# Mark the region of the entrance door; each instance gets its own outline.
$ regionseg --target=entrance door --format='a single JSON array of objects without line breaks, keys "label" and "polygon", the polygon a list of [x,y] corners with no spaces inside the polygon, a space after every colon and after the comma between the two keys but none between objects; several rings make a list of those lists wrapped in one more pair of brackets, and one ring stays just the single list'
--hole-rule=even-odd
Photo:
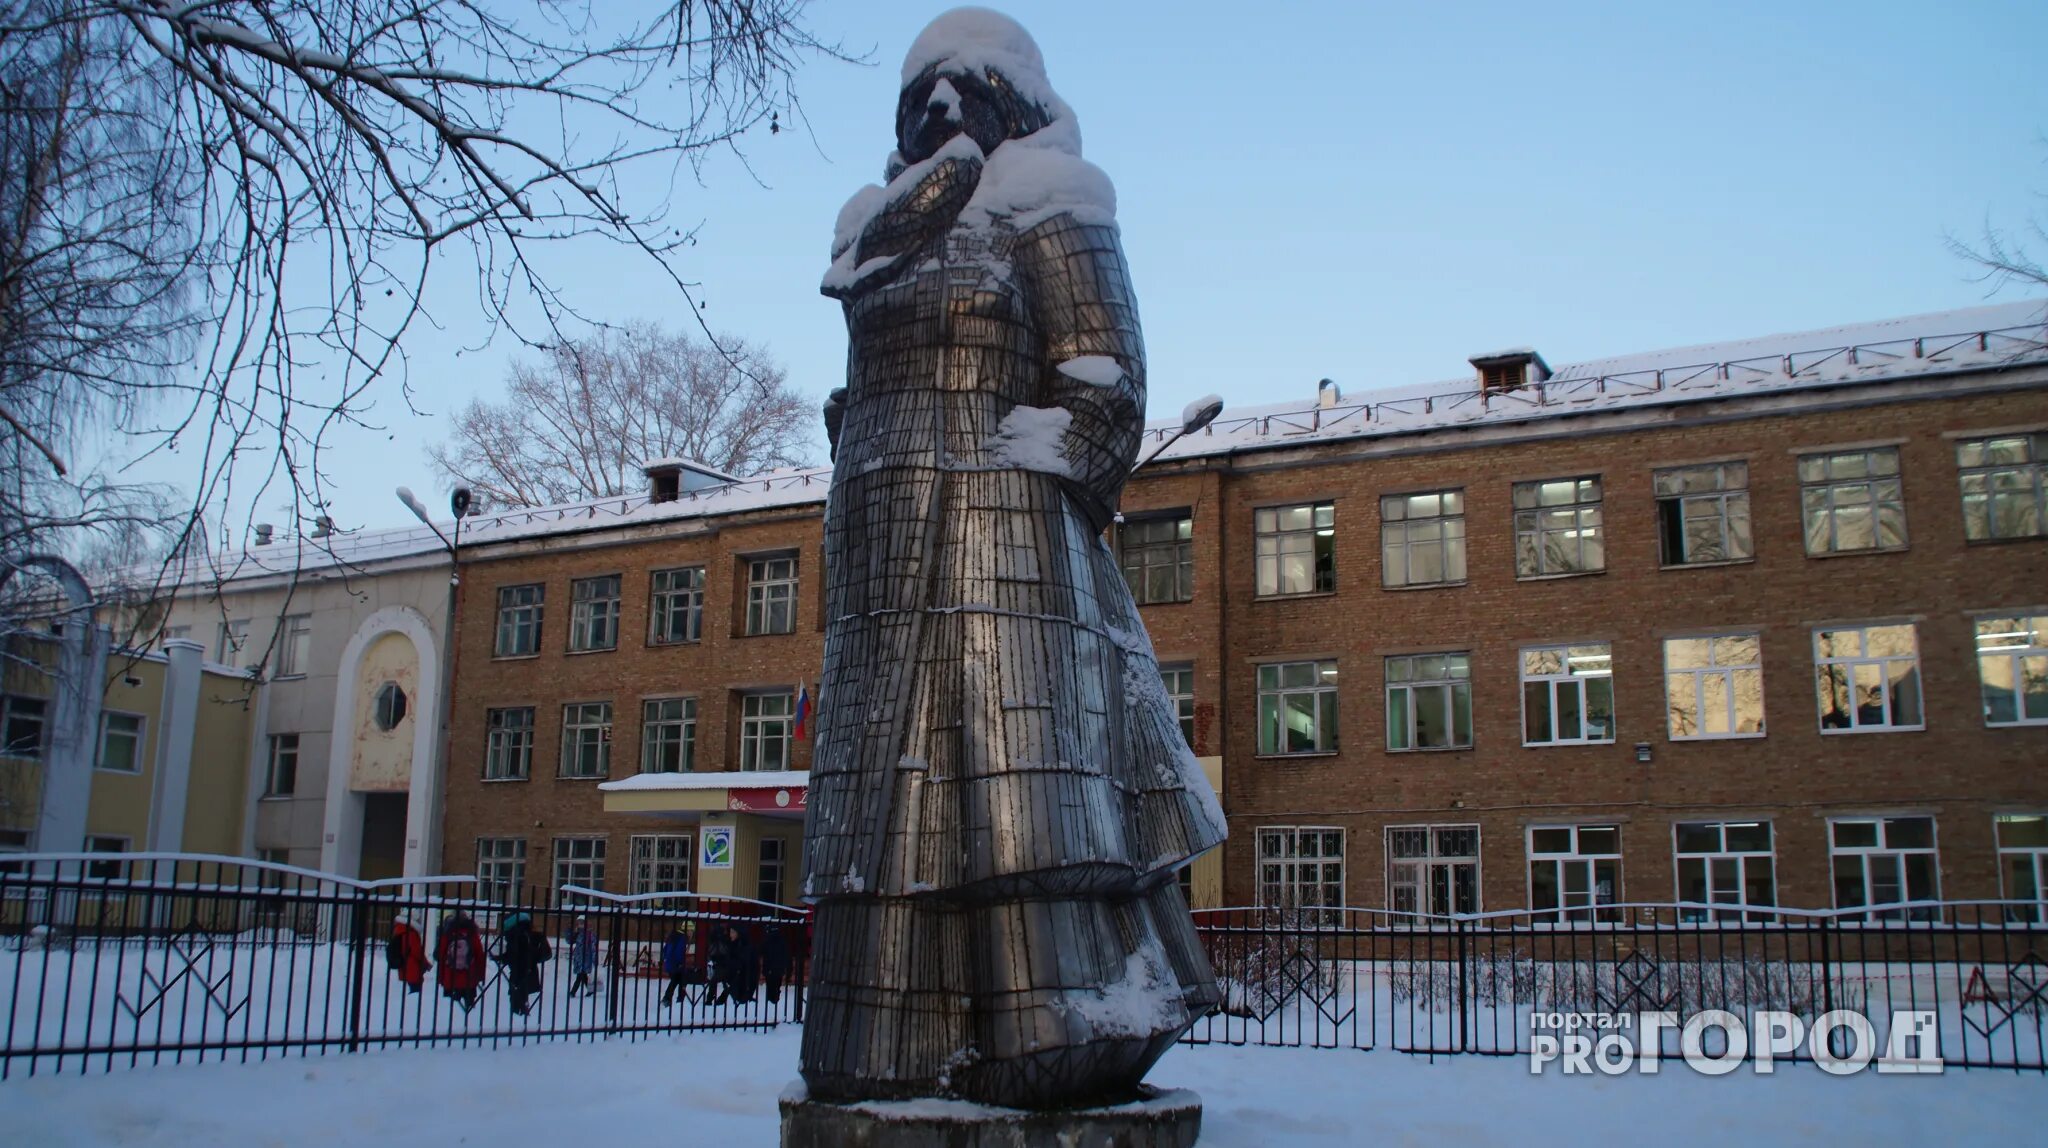
[{"label": "entrance door", "polygon": [[408,797],[405,792],[364,794],[359,878],[373,880],[403,876]]}]

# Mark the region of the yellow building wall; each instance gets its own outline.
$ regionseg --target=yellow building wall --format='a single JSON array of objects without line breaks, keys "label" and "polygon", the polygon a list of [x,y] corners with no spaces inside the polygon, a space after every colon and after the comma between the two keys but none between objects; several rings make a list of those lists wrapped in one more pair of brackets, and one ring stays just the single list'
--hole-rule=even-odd
[{"label": "yellow building wall", "polygon": [[246,681],[208,672],[203,678],[194,736],[183,839],[183,851],[233,855],[241,853],[243,818],[248,814],[248,766],[253,705]]},{"label": "yellow building wall", "polygon": [[[161,707],[166,667],[161,661],[132,661],[117,650],[107,661],[110,681],[102,700],[102,711],[141,715],[143,723],[139,760],[140,771],[133,774],[99,769],[99,743],[95,742],[95,764],[87,817],[87,835],[125,837],[134,851],[147,848],[152,789],[162,724]],[[77,849],[84,845],[79,841],[49,848]]]},{"label": "yellow building wall", "polygon": [[[362,657],[358,674],[352,742],[354,746],[349,776],[349,789],[359,792],[408,792],[410,785],[414,735],[419,697],[419,657],[411,641],[399,633],[386,633],[373,641]],[[379,728],[374,719],[377,695],[385,682],[394,682],[405,692],[408,704],[405,718],[388,731]]]}]

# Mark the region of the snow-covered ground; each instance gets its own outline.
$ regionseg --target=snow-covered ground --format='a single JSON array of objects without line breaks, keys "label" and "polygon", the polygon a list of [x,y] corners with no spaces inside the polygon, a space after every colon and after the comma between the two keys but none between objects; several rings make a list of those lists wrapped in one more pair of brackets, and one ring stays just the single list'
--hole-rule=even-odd
[{"label": "snow-covered ground", "polygon": [[[0,1086],[0,1126],[9,1145],[239,1146],[686,1143],[738,1148],[777,1142],[776,1096],[794,1076],[799,1030],[787,1026],[771,1033],[699,1033],[638,1043],[550,1044],[512,1048],[409,1050],[259,1063],[149,1068],[110,1075],[20,1078]],[[2036,1073],[1953,1072],[1940,1076],[1828,1076],[1806,1065],[1708,1078],[1673,1063],[1652,1077],[1531,1076],[1524,1058],[1454,1057],[1434,1063],[1392,1052],[1211,1047],[1176,1047],[1152,1074],[1153,1082],[1193,1088],[1205,1098],[1204,1148],[1284,1144],[1495,1144],[1529,1148],[1627,1142],[1677,1145],[2036,1143],[2048,1121],[2048,1079]]]}]

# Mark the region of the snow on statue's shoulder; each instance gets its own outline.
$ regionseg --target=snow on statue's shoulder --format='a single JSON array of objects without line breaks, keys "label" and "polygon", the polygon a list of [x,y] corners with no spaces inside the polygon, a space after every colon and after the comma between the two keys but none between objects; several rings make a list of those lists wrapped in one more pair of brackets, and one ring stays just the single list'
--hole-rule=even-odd
[{"label": "snow on statue's shoulder", "polygon": [[995,432],[982,444],[997,464],[1071,477],[1072,472],[1064,450],[1066,433],[1072,422],[1072,413],[1064,408],[1047,408],[1019,405],[1006,414]]},{"label": "snow on statue's shoulder", "polygon": [[1125,376],[1124,369],[1111,357],[1098,355],[1087,355],[1066,360],[1058,365],[1057,370],[1061,375],[1079,382],[1097,387],[1110,388],[1117,386]]}]

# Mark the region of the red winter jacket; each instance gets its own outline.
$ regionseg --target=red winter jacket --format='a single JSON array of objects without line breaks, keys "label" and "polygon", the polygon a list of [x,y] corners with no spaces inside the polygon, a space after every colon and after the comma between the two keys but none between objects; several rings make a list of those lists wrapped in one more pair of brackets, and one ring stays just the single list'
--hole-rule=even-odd
[{"label": "red winter jacket", "polygon": [[440,932],[434,956],[438,967],[437,980],[443,991],[452,995],[475,990],[484,980],[486,971],[486,953],[481,934],[474,923],[466,917],[444,923]]},{"label": "red winter jacket", "polygon": [[396,971],[403,982],[416,989],[422,985],[425,971],[430,967],[427,962],[423,942],[418,931],[409,924],[402,922],[394,922],[393,935],[399,944],[403,962]]}]

